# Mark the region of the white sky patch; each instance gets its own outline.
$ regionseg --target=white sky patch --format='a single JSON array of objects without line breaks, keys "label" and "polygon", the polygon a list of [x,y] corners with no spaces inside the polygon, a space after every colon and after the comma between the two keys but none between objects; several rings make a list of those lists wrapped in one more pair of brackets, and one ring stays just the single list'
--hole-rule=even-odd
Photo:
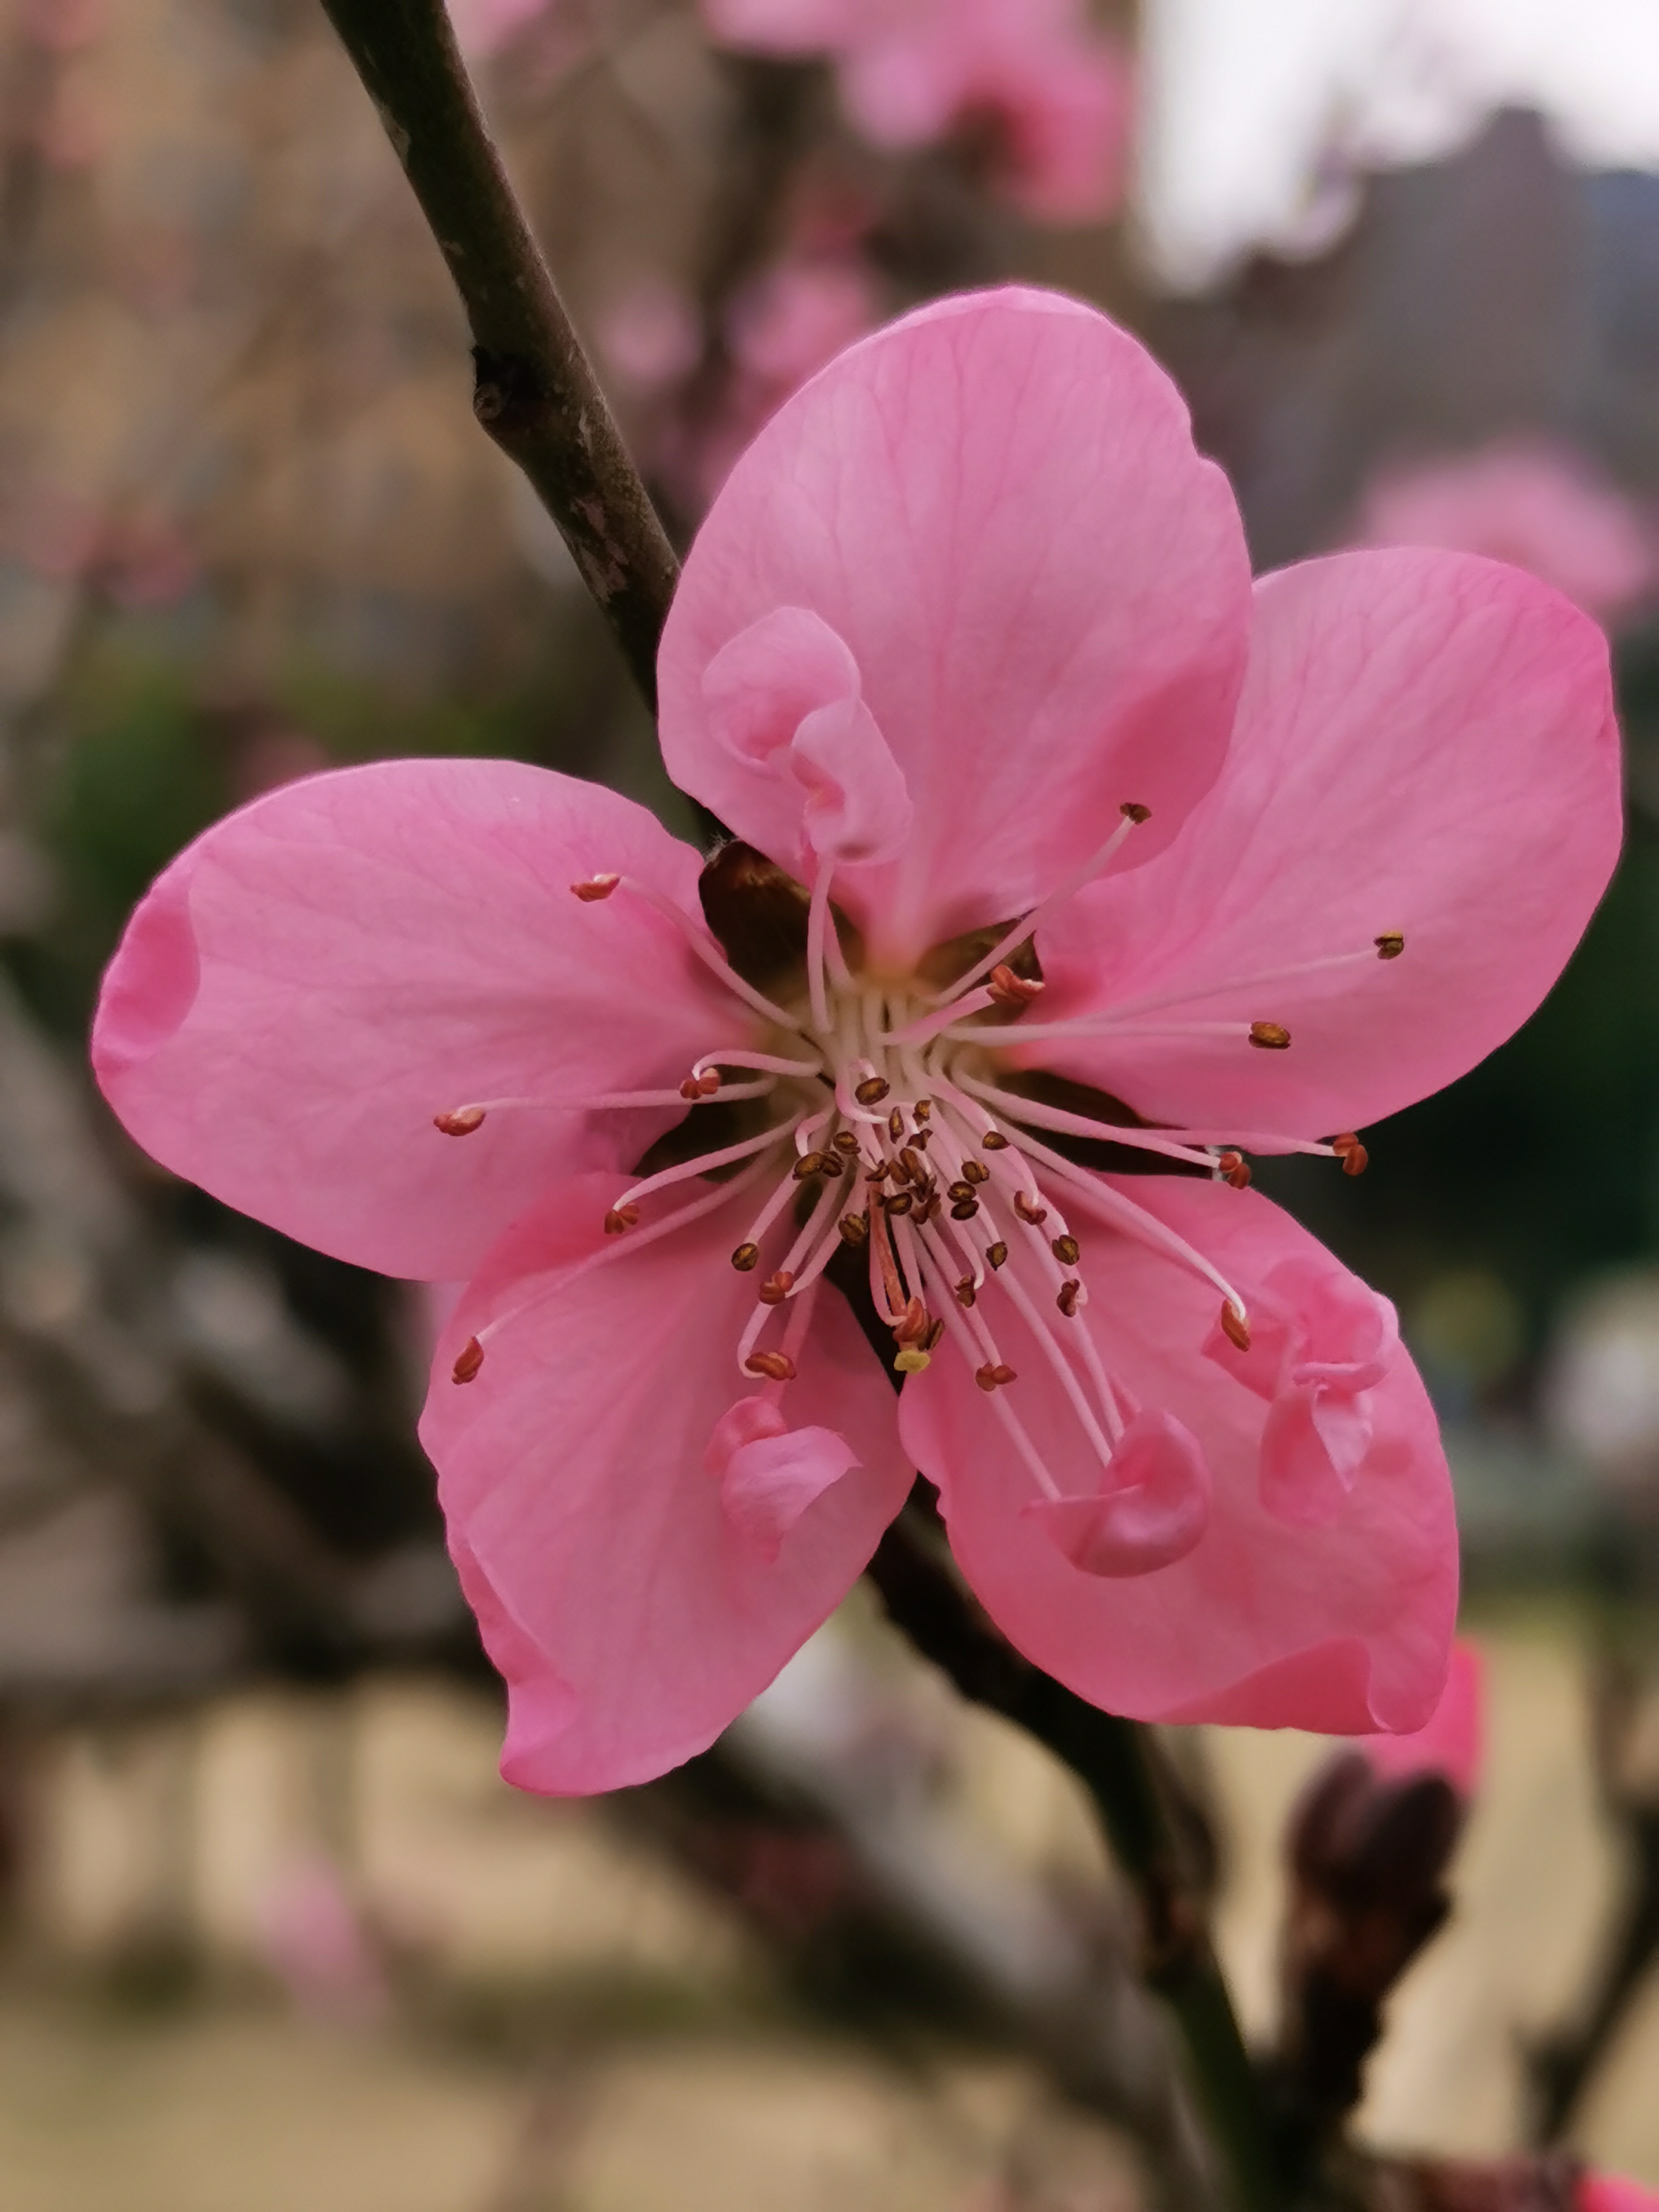
[{"label": "white sky patch", "polygon": [[1524,105],[1543,112],[1565,154],[1587,167],[1659,169],[1659,0],[1146,0],[1144,109],[1139,216],[1145,247],[1159,276],[1183,289],[1210,284],[1256,245],[1299,254],[1321,251],[1340,231],[1354,206],[1353,170],[1436,159],[1467,141],[1496,107]]}]

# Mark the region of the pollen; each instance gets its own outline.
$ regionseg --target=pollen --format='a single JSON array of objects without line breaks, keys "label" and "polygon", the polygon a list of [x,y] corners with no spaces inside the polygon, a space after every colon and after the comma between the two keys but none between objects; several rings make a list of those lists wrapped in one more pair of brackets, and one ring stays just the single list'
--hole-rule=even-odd
[{"label": "pollen", "polygon": [[621,1235],[636,1225],[640,1218],[640,1209],[629,1202],[610,1209],[605,1217],[604,1230],[607,1236]]},{"label": "pollen", "polygon": [[1291,1032],[1281,1024],[1270,1021],[1255,1021],[1249,1024],[1249,1042],[1254,1047],[1266,1050],[1285,1050],[1291,1044]]},{"label": "pollen", "polygon": [[1000,1387],[1006,1387],[1018,1379],[1015,1370],[1005,1364],[987,1362],[975,1371],[975,1380],[981,1389],[988,1394]]},{"label": "pollen", "polygon": [[954,1294],[958,1303],[964,1308],[971,1308],[975,1303],[977,1292],[972,1275],[964,1275],[955,1285]]},{"label": "pollen", "polygon": [[[969,1158],[963,1163],[963,1176],[969,1185],[982,1184],[989,1180],[990,1171],[981,1161]],[[987,1139],[988,1148],[992,1148]]]},{"label": "pollen", "polygon": [[1400,957],[1405,948],[1405,938],[1401,932],[1388,932],[1376,937],[1374,943],[1379,958],[1386,961]]},{"label": "pollen", "polygon": [[455,1384],[465,1384],[471,1382],[480,1370],[484,1360],[484,1349],[476,1335],[469,1339],[454,1362],[451,1377]]},{"label": "pollen", "polygon": [[620,876],[614,872],[597,874],[589,878],[570,884],[569,889],[574,896],[585,902],[597,902],[609,898],[619,885]]},{"label": "pollen", "polygon": [[988,1248],[985,1255],[988,1266],[994,1270],[1000,1269],[1009,1256],[1009,1248],[1006,1242],[999,1240]]},{"label": "pollen", "polygon": [[997,1151],[1008,1148],[1011,1141],[1006,1135],[999,1131],[994,1129],[984,1132],[980,1140],[981,1149],[988,1151]]},{"label": "pollen", "polygon": [[1219,1153],[1217,1158],[1217,1170],[1221,1179],[1237,1190],[1249,1187],[1252,1178],[1252,1170],[1237,1149],[1227,1149]]},{"label": "pollen", "polygon": [[434,1118],[434,1126],[444,1134],[457,1137],[470,1134],[482,1126],[486,1118],[486,1109],[481,1106],[471,1105],[437,1115]]},{"label": "pollen", "polygon": [[822,1152],[813,1151],[803,1155],[795,1161],[792,1171],[793,1179],[798,1182],[804,1182],[823,1172],[827,1164],[826,1157]]},{"label": "pollen", "polygon": [[1014,1210],[1022,1220],[1033,1226],[1039,1226],[1048,1219],[1048,1209],[1038,1203],[1024,1190],[1016,1190],[1013,1199]]},{"label": "pollen", "polygon": [[902,1375],[918,1373],[926,1370],[931,1364],[931,1352],[919,1346],[906,1346],[896,1353],[891,1364],[894,1370]]}]

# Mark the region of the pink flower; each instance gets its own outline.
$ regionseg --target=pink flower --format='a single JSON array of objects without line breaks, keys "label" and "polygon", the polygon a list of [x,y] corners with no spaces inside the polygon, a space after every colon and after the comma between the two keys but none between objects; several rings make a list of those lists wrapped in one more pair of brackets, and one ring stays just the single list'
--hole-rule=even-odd
[{"label": "pink flower", "polygon": [[734,47],[781,55],[829,54],[836,59],[844,104],[855,126],[877,145],[898,149],[929,144],[963,125],[989,125],[997,160],[1010,194],[1036,217],[1061,222],[1097,218],[1109,213],[1121,195],[1130,105],[1127,69],[1117,47],[1089,27],[1079,0],[704,0],[704,15],[713,36]]},{"label": "pink flower", "polygon": [[1485,1753],[1484,1699],[1484,1661],[1477,1645],[1462,1638],[1454,1644],[1447,1683],[1433,1715],[1422,1729],[1404,1734],[1373,1735],[1364,1740],[1360,1747],[1374,1773],[1383,1782],[1403,1781],[1430,1773],[1442,1774],[1464,1801],[1474,1796]]},{"label": "pink flower", "polygon": [[461,52],[470,59],[489,58],[512,40],[549,6],[550,0],[448,0],[450,16]]},{"label": "pink flower", "polygon": [[[143,902],[106,976],[93,1047],[100,1083],[130,1131],[164,1163],[295,1237],[391,1274],[471,1279],[443,1334],[423,1422],[461,1577],[511,1693],[505,1771],[530,1788],[579,1792],[640,1780],[706,1746],[842,1597],[921,1466],[964,1574],[1015,1645],[1085,1696],[1123,1714],[1358,1731],[1422,1727],[1444,1680],[1457,1579],[1451,1497],[1431,1412],[1387,1307],[1272,1204],[1248,1191],[1240,1147],[1364,1158],[1352,1130],[1451,1079],[1524,1019],[1559,970],[1607,881],[1619,846],[1619,757],[1601,635],[1534,579],[1467,556],[1348,553],[1250,583],[1237,510],[1167,379],[1131,337],[1060,296],[1018,289],[939,302],[854,346],[787,403],[738,463],[691,550],[659,654],[663,742],[669,771],[745,840],[701,861],[619,796],[513,763],[401,761],[323,775],[267,794],[189,848]],[[852,1271],[891,1334],[898,1399],[838,1286]]]},{"label": "pink flower", "polygon": [[1598,477],[1578,453],[1542,442],[1519,441],[1493,444],[1477,453],[1382,471],[1366,491],[1354,542],[1373,545],[1425,544],[1480,553],[1512,562],[1544,579],[1600,620],[1613,621],[1651,595],[1658,574],[1653,538],[1627,500]]},{"label": "pink flower", "polygon": [[1625,2177],[1591,2171],[1580,2177],[1576,2191],[1576,2212],[1659,2212],[1659,2191]]}]

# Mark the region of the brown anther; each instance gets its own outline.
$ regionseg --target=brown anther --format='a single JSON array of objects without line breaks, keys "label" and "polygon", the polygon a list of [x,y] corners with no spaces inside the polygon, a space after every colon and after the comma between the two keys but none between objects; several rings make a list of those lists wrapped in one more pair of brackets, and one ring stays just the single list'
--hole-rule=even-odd
[{"label": "brown anther", "polygon": [[471,1133],[483,1124],[486,1117],[486,1109],[481,1106],[472,1105],[437,1115],[434,1118],[434,1127],[447,1135],[459,1137]]},{"label": "brown anther", "polygon": [[1364,1173],[1369,1163],[1369,1155],[1365,1147],[1353,1133],[1346,1133],[1332,1139],[1332,1150],[1341,1163],[1344,1174],[1355,1177]]},{"label": "brown anther", "polygon": [[1055,1303],[1061,1314],[1067,1318],[1075,1317],[1081,1286],[1079,1279],[1072,1278],[1063,1282],[1057,1294]]},{"label": "brown anther", "polygon": [[1143,823],[1150,818],[1151,810],[1146,805],[1132,802],[1125,802],[1121,805],[1120,811],[1122,817],[1130,822],[1138,825]]},{"label": "brown anther", "polygon": [[732,1255],[732,1266],[739,1272],[751,1272],[757,1263],[761,1249],[757,1243],[746,1242],[738,1246]]},{"label": "brown anther", "polygon": [[888,1178],[892,1172],[892,1164],[884,1160],[879,1162],[866,1176],[866,1182],[872,1185],[878,1185]]},{"label": "brown anther", "polygon": [[982,1150],[997,1151],[1008,1148],[1011,1141],[1006,1134],[994,1129],[986,1131],[980,1139]]},{"label": "brown anther", "polygon": [[913,1181],[921,1182],[925,1173],[920,1153],[911,1146],[906,1146],[898,1155],[899,1160]]},{"label": "brown anther", "polygon": [[891,1085],[881,1076],[872,1076],[864,1079],[854,1087],[854,1097],[860,1105],[872,1106],[878,1103],[889,1095]]},{"label": "brown anther", "polygon": [[1243,1189],[1249,1187],[1252,1180],[1252,1171],[1240,1152],[1234,1148],[1219,1152],[1217,1160],[1217,1170],[1221,1178],[1236,1189]]},{"label": "brown anther", "polygon": [[975,1184],[964,1179],[951,1182],[947,1188],[947,1196],[957,1202],[963,1202],[975,1198]]},{"label": "brown anther", "polygon": [[909,1212],[915,1201],[912,1192],[908,1189],[902,1189],[883,1196],[882,1201],[889,1216],[901,1216]]},{"label": "brown anther", "polygon": [[[902,1156],[888,1163],[888,1173],[896,1185],[908,1185],[913,1180],[911,1174]],[[921,1181],[920,1176],[914,1180]]]},{"label": "brown anther", "polygon": [[1008,1258],[1009,1248],[1006,1242],[999,1240],[988,1248],[985,1256],[988,1266],[994,1270],[1000,1269]]},{"label": "brown anther", "polygon": [[910,1139],[911,1144],[919,1150],[925,1150],[931,1140],[933,1132],[927,1126],[918,1126],[913,1130]]},{"label": "brown anther", "polygon": [[744,1362],[746,1372],[781,1382],[793,1380],[796,1374],[794,1362],[782,1352],[768,1351],[751,1353]]},{"label": "brown anther", "polygon": [[704,1097],[713,1097],[720,1090],[722,1079],[717,1071],[710,1069],[704,1071],[697,1079]]},{"label": "brown anther", "polygon": [[1016,1372],[1005,1363],[999,1363],[993,1370],[994,1377],[999,1387],[1006,1387],[1018,1379]]},{"label": "brown anther", "polygon": [[888,1118],[887,1126],[890,1137],[895,1144],[900,1143],[904,1136],[904,1117],[901,1109],[896,1105],[891,1110]]},{"label": "brown anther", "polygon": [[951,1209],[952,1218],[960,1221],[974,1218],[979,1210],[979,1201],[970,1194],[965,1198],[956,1200]]},{"label": "brown anther", "polygon": [[793,1178],[798,1182],[804,1182],[823,1172],[826,1164],[825,1157],[821,1152],[811,1151],[798,1158],[792,1170]]},{"label": "brown anther", "polygon": [[933,1322],[921,1348],[930,1352],[936,1349],[945,1336],[946,1325],[943,1318],[936,1318]]},{"label": "brown anther", "polygon": [[1251,1340],[1247,1317],[1230,1299],[1223,1303],[1220,1316],[1220,1324],[1224,1333],[1233,1345],[1243,1352],[1249,1350]]},{"label": "brown anther", "polygon": [[1072,1267],[1077,1264],[1080,1257],[1080,1247],[1077,1239],[1067,1233],[1052,1240],[1051,1249],[1055,1258],[1064,1266]]},{"label": "brown anther", "polygon": [[699,1101],[705,1096],[701,1081],[697,1078],[690,1077],[682,1081],[678,1087],[680,1097],[693,1103]]},{"label": "brown anther", "polygon": [[982,1162],[976,1159],[967,1159],[963,1164],[963,1175],[965,1181],[970,1185],[982,1184],[990,1179],[990,1170]]},{"label": "brown anther", "polygon": [[456,1384],[468,1383],[475,1378],[483,1364],[485,1352],[478,1339],[475,1336],[469,1339],[454,1362],[451,1377]]},{"label": "brown anther", "polygon": [[976,1302],[976,1287],[972,1275],[966,1275],[955,1285],[955,1295],[958,1303],[964,1308],[971,1308]]},{"label": "brown anther", "polygon": [[609,1209],[605,1218],[604,1229],[605,1235],[620,1235],[636,1225],[640,1218],[640,1209],[629,1202]]},{"label": "brown anther", "polygon": [[1399,957],[1405,949],[1405,938],[1401,932],[1388,932],[1375,937],[1374,943],[1379,959],[1390,960]]},{"label": "brown anther", "polygon": [[941,1202],[936,1192],[930,1188],[921,1198],[915,1218],[919,1225],[925,1225],[938,1217],[941,1208]]},{"label": "brown anther", "polygon": [[848,1163],[836,1152],[831,1150],[817,1154],[821,1164],[818,1171],[827,1180],[835,1180],[848,1171]]},{"label": "brown anther", "polygon": [[923,1097],[914,1102],[912,1109],[913,1118],[919,1124],[926,1123],[931,1119],[932,1109],[932,1100]]},{"label": "brown anther", "polygon": [[851,1130],[841,1129],[836,1132],[832,1140],[834,1146],[837,1151],[849,1157],[857,1153],[859,1147],[859,1139]]},{"label": "brown anther", "polygon": [[574,896],[585,902],[596,902],[608,898],[617,887],[621,878],[616,873],[600,873],[585,880],[571,884],[569,889]]},{"label": "brown anther", "polygon": [[1255,1021],[1249,1024],[1249,1042],[1255,1048],[1269,1050],[1282,1050],[1289,1048],[1292,1040],[1290,1032],[1279,1024],[1269,1021]]},{"label": "brown anther", "polygon": [[840,1234],[844,1243],[852,1249],[861,1249],[866,1243],[869,1233],[869,1220],[867,1212],[843,1215],[838,1224]]},{"label": "brown anther", "polygon": [[1040,980],[1019,977],[1006,963],[993,968],[986,987],[988,994],[993,1003],[1001,1006],[1019,1010],[1033,1003],[1042,993],[1044,987]]},{"label": "brown anther", "polygon": [[1038,1203],[1025,1192],[1020,1189],[1014,1194],[1013,1201],[1014,1210],[1022,1220],[1033,1226],[1039,1226],[1048,1219],[1048,1209]]},{"label": "brown anther", "polygon": [[779,1270],[773,1273],[761,1286],[757,1293],[758,1301],[764,1305],[774,1306],[782,1304],[787,1297],[793,1283],[793,1275],[786,1271]]},{"label": "brown anther", "polygon": [[979,1387],[988,1395],[994,1392],[998,1388],[994,1366],[988,1362],[975,1370],[975,1380]]}]

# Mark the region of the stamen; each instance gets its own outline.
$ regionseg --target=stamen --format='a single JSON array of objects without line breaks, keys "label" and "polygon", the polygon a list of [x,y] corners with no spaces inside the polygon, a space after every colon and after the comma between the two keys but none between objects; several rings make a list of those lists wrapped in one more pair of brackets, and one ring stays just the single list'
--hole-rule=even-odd
[{"label": "stamen", "polygon": [[1051,1249],[1055,1257],[1063,1266],[1073,1267],[1078,1265],[1080,1256],[1080,1248],[1078,1239],[1068,1234],[1059,1237],[1053,1240]]},{"label": "stamen", "polygon": [[763,1284],[757,1294],[760,1304],[772,1307],[783,1304],[789,1295],[794,1279],[787,1271],[779,1269]]},{"label": "stamen", "polygon": [[878,1074],[863,1079],[854,1088],[854,1096],[859,1103],[867,1106],[874,1106],[885,1099],[890,1094],[890,1085],[885,1079]]},{"label": "stamen", "polygon": [[697,1103],[713,1096],[720,1090],[720,1079],[717,1073],[710,1071],[703,1074],[688,1077],[679,1086],[680,1096],[690,1103]]},{"label": "stamen", "polygon": [[1040,980],[1018,977],[1006,964],[1000,964],[992,970],[987,994],[992,1003],[1005,1008],[1021,1010],[1033,1003],[1041,996],[1045,987]]},{"label": "stamen", "polygon": [[745,1241],[732,1252],[731,1263],[738,1272],[751,1272],[757,1265],[760,1255],[760,1249],[757,1242]]},{"label": "stamen", "polygon": [[870,1228],[868,1211],[857,1214],[849,1214],[841,1218],[838,1226],[842,1241],[850,1248],[855,1249],[862,1248],[868,1238]]},{"label": "stamen", "polygon": [[1005,1387],[1018,1379],[1015,1371],[1005,1364],[994,1364],[988,1363],[976,1369],[975,1378],[980,1388],[988,1393],[993,1393],[1000,1387]]},{"label": "stamen", "polygon": [[1023,1189],[1015,1189],[1012,1200],[1013,1208],[1020,1218],[1034,1227],[1042,1225],[1048,1219],[1048,1210]]},{"label": "stamen", "polygon": [[1009,1248],[1006,1241],[999,1240],[987,1249],[985,1255],[988,1265],[994,1270],[1000,1270],[1006,1263],[1009,1255]]},{"label": "stamen", "polygon": [[1219,1178],[1235,1188],[1242,1190],[1249,1187],[1252,1180],[1252,1171],[1237,1149],[1228,1149],[1219,1153],[1216,1164],[1216,1171]]},{"label": "stamen", "polygon": [[569,888],[573,895],[584,902],[597,902],[609,898],[618,886],[622,878],[617,873],[600,873],[582,881],[570,884]]},{"label": "stamen", "polygon": [[484,1349],[476,1335],[470,1338],[455,1360],[452,1372],[452,1379],[457,1385],[471,1382],[480,1370],[484,1360]]},{"label": "stamen", "polygon": [[1386,961],[1396,958],[1401,955],[1405,948],[1405,939],[1403,933],[1396,932],[1388,932],[1378,936],[1373,940],[1378,957]]},{"label": "stamen", "polygon": [[629,1203],[614,1206],[606,1212],[604,1221],[604,1231],[608,1236],[618,1236],[636,1226],[640,1218],[640,1210],[637,1205]]},{"label": "stamen", "polygon": [[769,1021],[788,1031],[798,1028],[797,1018],[758,991],[732,967],[722,949],[676,903],[661,896],[640,879],[626,876],[611,879],[609,890],[595,896],[607,896],[619,884],[670,921],[680,933],[690,951],[725,987]]},{"label": "stamen", "polygon": [[1242,1309],[1231,1300],[1224,1300],[1220,1313],[1220,1326],[1230,1340],[1242,1352],[1249,1352],[1251,1340],[1248,1321]]},{"label": "stamen", "polygon": [[1082,1285],[1079,1279],[1067,1279],[1061,1285],[1056,1297],[1056,1304],[1062,1315],[1068,1318],[1074,1317],[1077,1311],[1079,1297]]},{"label": "stamen", "polygon": [[781,1123],[743,1141],[692,1158],[653,1176],[631,1187],[620,1196],[611,1211],[615,1216],[629,1211],[636,1200],[682,1181],[707,1174],[713,1170],[773,1147],[799,1127],[806,1117],[803,1115],[787,1123]]},{"label": "stamen", "polygon": [[471,1133],[482,1126],[486,1117],[486,1109],[475,1105],[465,1107],[435,1115],[433,1120],[434,1127],[447,1136],[462,1136]]},{"label": "stamen", "polygon": [[823,1077],[825,1071],[821,1059],[799,1059],[752,1051],[744,1047],[716,1049],[702,1055],[692,1066],[691,1075],[700,1080],[708,1073],[725,1066],[781,1076]]},{"label": "stamen", "polygon": [[750,1352],[742,1363],[746,1372],[775,1382],[785,1382],[795,1379],[797,1370],[793,1360],[787,1355],[777,1350]]},{"label": "stamen", "polygon": [[1275,1022],[1258,1020],[1251,1022],[1249,1030],[1249,1042],[1255,1048],[1270,1050],[1285,1050],[1291,1044],[1291,1032],[1282,1025]]},{"label": "stamen", "polygon": [[1356,1176],[1364,1173],[1369,1163],[1368,1151],[1353,1133],[1347,1133],[1333,1139],[1330,1150],[1341,1161],[1344,1175]]},{"label": "stamen", "polygon": [[959,1304],[964,1308],[970,1308],[976,1303],[977,1289],[972,1275],[963,1275],[955,1285],[955,1295]]},{"label": "stamen", "polygon": [[1103,872],[1133,830],[1150,819],[1150,808],[1135,802],[1125,802],[1120,808],[1121,821],[1099,850],[1018,921],[980,962],[955,981],[939,999],[964,992],[1006,959],[1023,943],[1033,936],[1042,920]]},{"label": "stamen", "polygon": [[[1011,1140],[1004,1133],[994,1128],[988,1128],[982,1132],[979,1139],[981,1149],[994,1152],[1009,1148]],[[964,1174],[969,1171],[964,1164]]]}]

